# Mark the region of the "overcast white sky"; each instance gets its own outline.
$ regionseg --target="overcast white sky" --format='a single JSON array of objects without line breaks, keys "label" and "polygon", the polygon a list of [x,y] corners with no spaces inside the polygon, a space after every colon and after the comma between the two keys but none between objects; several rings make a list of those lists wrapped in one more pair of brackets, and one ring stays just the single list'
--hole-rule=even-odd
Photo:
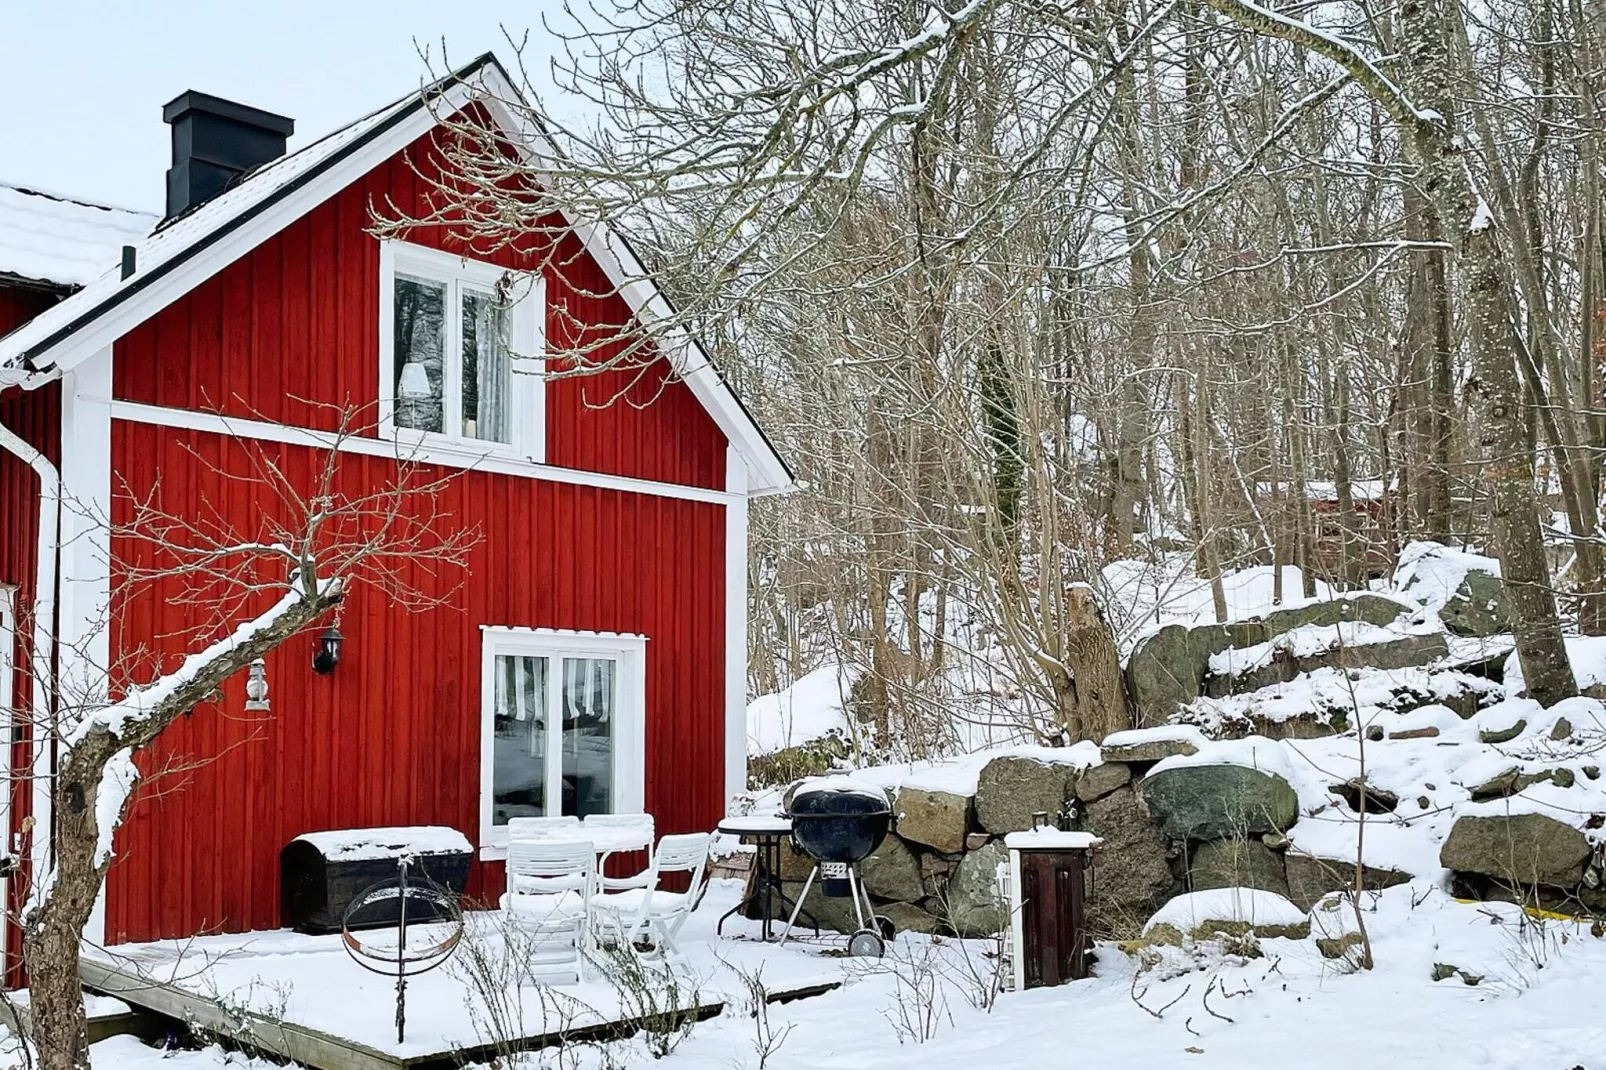
[{"label": "overcast white sky", "polygon": [[200,90],[290,116],[297,122],[291,150],[418,86],[427,73],[414,43],[428,44],[438,64],[442,36],[454,65],[495,50],[510,66],[514,60],[499,27],[531,32],[532,47],[540,44],[542,10],[557,12],[554,0],[0,0],[0,65],[13,100],[0,119],[0,180],[127,207],[161,211],[171,147],[160,107],[186,89]]}]

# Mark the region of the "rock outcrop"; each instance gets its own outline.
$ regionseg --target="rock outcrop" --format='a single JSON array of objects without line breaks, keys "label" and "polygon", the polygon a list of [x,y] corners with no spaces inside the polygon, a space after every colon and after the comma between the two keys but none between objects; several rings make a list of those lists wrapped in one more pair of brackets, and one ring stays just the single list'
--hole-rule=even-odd
[{"label": "rock outcrop", "polygon": [[1291,786],[1281,776],[1238,765],[1183,765],[1154,771],[1141,782],[1139,790],[1154,821],[1173,839],[1191,841],[1214,841],[1288,829],[1298,817],[1298,798]]},{"label": "rock outcrop", "polygon": [[1581,831],[1541,813],[1501,815],[1467,815],[1458,817],[1440,851],[1440,864],[1454,871],[1484,875],[1518,887],[1542,885],[1559,888],[1574,888],[1583,878],[1584,866],[1591,854],[1590,844]]},{"label": "rock outcrop", "polygon": [[986,832],[996,835],[1033,828],[1033,814],[1046,812],[1051,823],[1058,823],[1069,796],[1075,772],[1072,766],[1062,763],[1040,761],[1031,757],[1008,755],[992,759],[980,772],[975,799],[976,820]]}]

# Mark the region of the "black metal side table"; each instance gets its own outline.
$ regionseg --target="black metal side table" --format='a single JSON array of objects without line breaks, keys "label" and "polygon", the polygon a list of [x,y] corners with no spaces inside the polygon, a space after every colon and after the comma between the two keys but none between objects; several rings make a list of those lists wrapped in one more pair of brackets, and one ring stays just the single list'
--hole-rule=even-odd
[{"label": "black metal side table", "polygon": [[[720,918],[716,926],[716,934],[721,935],[724,922],[733,915],[755,907],[760,907],[761,937],[764,941],[772,940],[777,901],[781,906],[785,918],[787,909],[796,904],[783,891],[781,878],[782,846],[792,832],[792,820],[783,816],[752,815],[725,818],[717,827],[717,832],[752,840],[757,850],[755,871],[747,893],[739,903]],[[813,916],[804,911],[804,916],[818,935],[819,927]]]}]

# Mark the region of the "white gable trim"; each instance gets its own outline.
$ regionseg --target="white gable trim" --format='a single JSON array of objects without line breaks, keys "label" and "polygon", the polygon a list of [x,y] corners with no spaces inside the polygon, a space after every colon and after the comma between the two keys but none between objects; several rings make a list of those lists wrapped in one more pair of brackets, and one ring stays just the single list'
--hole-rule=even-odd
[{"label": "white gable trim", "polygon": [[[447,115],[478,99],[490,106],[500,125],[527,144],[545,136],[520,121],[498,101],[523,98],[494,58],[467,76],[471,81],[452,81],[428,107],[419,99],[402,118],[357,148],[336,156],[327,168],[210,245],[191,255],[173,253],[178,262],[146,285],[138,272],[124,285],[139,283],[144,287],[132,297],[109,305],[48,348],[32,351],[34,375],[13,367],[0,367],[0,384],[37,385],[71,368],[217,274],[436,126],[436,109]],[[658,335],[674,368],[723,433],[747,461],[749,494],[755,496],[792,490],[792,474],[733,393],[715,371],[699,344],[681,327]],[[673,308],[645,275],[626,245],[604,225],[579,223],[566,219],[634,312],[648,328],[673,321]],[[0,366],[19,355],[0,345]],[[76,296],[56,307],[63,311]],[[238,216],[218,221],[225,226]],[[13,349],[25,343],[13,338]]]}]

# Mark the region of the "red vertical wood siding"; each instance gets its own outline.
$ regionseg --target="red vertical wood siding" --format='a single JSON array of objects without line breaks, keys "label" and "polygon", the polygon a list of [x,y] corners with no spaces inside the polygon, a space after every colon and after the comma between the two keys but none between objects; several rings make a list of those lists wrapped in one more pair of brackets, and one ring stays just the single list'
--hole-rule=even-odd
[{"label": "red vertical wood siding", "polygon": [[[37,474],[7,451],[0,450],[0,584],[16,586],[17,641],[11,653],[16,669],[13,680],[13,704],[25,724],[32,701],[30,678],[24,667],[31,656],[33,624],[31,612],[35,591],[40,487]],[[42,452],[54,463],[60,463],[60,391],[55,383],[30,392],[16,388],[0,391],[0,423]],[[0,334],[11,331],[55,303],[57,296],[38,290],[0,286]],[[10,833],[22,833],[24,820],[31,812],[32,782],[19,777],[10,783]],[[4,981],[8,986],[20,983],[20,932],[10,923],[5,925],[4,941],[11,969]],[[30,759],[29,742],[21,741],[10,744],[11,768],[26,768]],[[10,881],[9,897],[12,917],[20,906],[24,879]]]},{"label": "red vertical wood siding", "polygon": [[[470,471],[451,480],[443,507],[461,526],[484,531],[465,574],[415,567],[413,582],[449,598],[443,606],[411,613],[369,588],[352,593],[341,611],[344,660],[330,677],[311,673],[312,636],[298,637],[267,657],[272,713],[243,714],[243,680],[231,680],[220,699],[172,726],[139,762],[151,774],[117,840],[107,891],[107,940],[119,942],[278,926],[278,851],[299,833],[327,828],[430,823],[454,826],[479,842],[481,624],[625,632],[647,635],[646,803],[664,832],[711,828],[724,808],[724,507],[719,505]],[[427,140],[372,172],[117,342],[113,390],[120,399],[330,428],[334,406],[373,403],[378,391],[378,244],[366,231],[369,203],[422,204],[415,166],[428,167]],[[657,373],[635,382],[574,379],[548,387],[548,463],[709,488],[723,488],[725,440],[686,388]],[[272,505],[218,472],[244,475],[263,456],[306,485],[322,460],[316,451],[118,420],[113,429],[114,510],[126,520],[133,496],[157,491],[168,510],[193,517],[217,513],[248,532]],[[116,598],[112,648],[137,680],[218,634],[168,578]],[[624,306],[605,292],[598,267],[577,250],[548,269],[549,331],[561,342],[576,321],[620,323]],[[353,487],[388,482],[391,460],[346,455],[340,477]],[[501,892],[500,866],[475,864],[470,894],[490,899]],[[148,562],[149,548],[119,537],[112,548],[119,567]],[[626,385],[628,399],[596,408]],[[501,251],[492,259],[517,267],[516,255]],[[414,240],[440,245],[435,231]]]},{"label": "red vertical wood siding", "polygon": [[[341,406],[374,406],[378,396],[379,241],[370,233],[370,205],[391,205],[405,217],[428,213],[428,187],[419,174],[439,174],[429,135],[369,173],[118,341],[113,382],[115,397],[161,406],[198,409],[332,430]],[[714,489],[725,489],[725,439],[694,395],[659,362],[650,367],[623,369],[554,381],[547,388],[547,461],[554,465]],[[546,265],[548,350],[557,353],[584,345],[587,358],[596,362],[620,350],[605,344],[630,315],[596,263],[571,235],[553,255],[503,248],[472,255],[511,268]],[[442,228],[416,228],[409,241],[463,253]]]}]

